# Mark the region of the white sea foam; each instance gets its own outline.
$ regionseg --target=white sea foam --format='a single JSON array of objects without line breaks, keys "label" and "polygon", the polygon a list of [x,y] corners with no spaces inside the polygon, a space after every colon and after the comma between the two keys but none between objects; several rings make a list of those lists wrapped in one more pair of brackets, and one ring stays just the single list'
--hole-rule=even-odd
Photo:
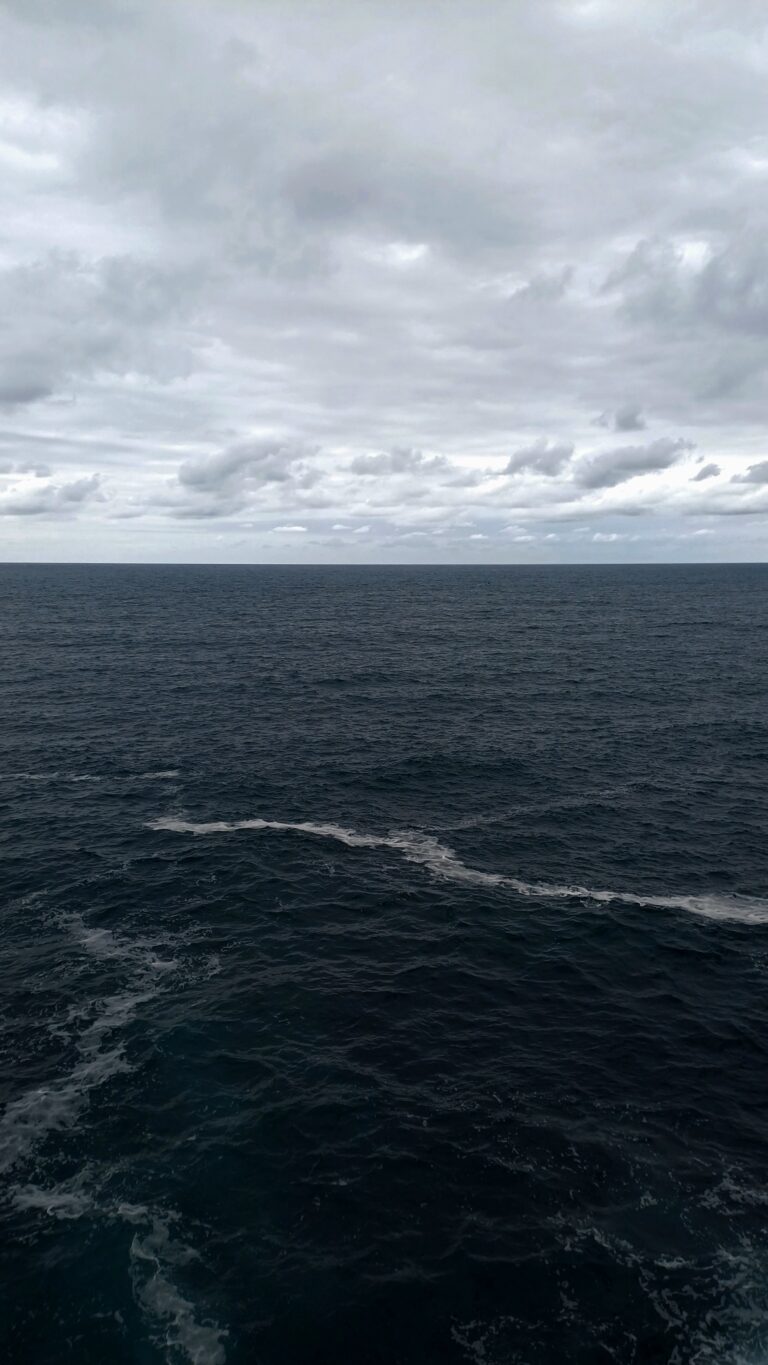
[{"label": "white sea foam", "polygon": [[174,970],[178,965],[178,959],[159,957],[156,951],[157,942],[146,938],[130,938],[124,937],[107,928],[89,925],[79,914],[71,914],[63,917],[63,921],[86,952],[99,959],[124,961],[130,963],[140,972],[158,972]]},{"label": "white sea foam", "polygon": [[271,821],[259,818],[237,821],[194,822],[173,817],[163,817],[150,822],[148,827],[157,830],[202,836],[240,831],[288,831],[336,840],[350,847],[391,849],[398,852],[408,861],[422,865],[436,876],[454,881],[510,890],[523,897],[535,899],[560,899],[621,904],[664,909],[679,909],[712,919],[754,923],[768,923],[768,898],[710,893],[695,895],[655,895],[628,891],[592,889],[581,885],[542,882],[530,883],[504,873],[489,872],[466,865],[452,849],[431,836],[417,831],[393,831],[386,835],[367,835],[333,823]]},{"label": "white sea foam", "polygon": [[168,1360],[177,1359],[179,1351],[191,1365],[222,1365],[225,1360],[224,1340],[228,1333],[214,1323],[201,1321],[194,1304],[182,1294],[173,1279],[173,1269],[198,1259],[197,1251],[171,1233],[171,1218],[143,1208],[123,1205],[119,1211],[126,1220],[144,1224],[144,1230],[135,1234],[130,1247],[131,1277],[136,1300],[146,1316],[155,1344],[168,1352]]},{"label": "white sea foam", "polygon": [[153,990],[125,990],[94,1003],[96,1015],[76,1040],[78,1059],[69,1072],[45,1085],[33,1088],[8,1105],[0,1119],[0,1172],[9,1170],[25,1157],[52,1132],[71,1127],[88,1103],[91,1092],[119,1073],[130,1070],[121,1041],[112,1042],[112,1035],[123,1029],[134,1017],[139,1006],[153,996]]},{"label": "white sea foam", "polygon": [[38,1184],[16,1185],[10,1192],[14,1205],[21,1210],[35,1210],[57,1220],[69,1221],[86,1216],[107,1223],[121,1222],[135,1229],[129,1248],[129,1271],[134,1297],[144,1316],[150,1336],[169,1362],[184,1359],[191,1365],[222,1365],[225,1360],[224,1340],[229,1333],[211,1321],[203,1321],[196,1305],[180,1291],[174,1280],[174,1271],[200,1258],[198,1252],[179,1235],[180,1218],[175,1212],[141,1204],[104,1200],[101,1196],[98,1175],[87,1165],[74,1176],[47,1189]]},{"label": "white sea foam", "polygon": [[92,1182],[91,1171],[85,1167],[73,1177],[48,1188],[32,1183],[13,1187],[10,1192],[13,1202],[17,1208],[24,1210],[37,1210],[55,1219],[68,1221],[82,1217],[92,1212],[97,1206],[93,1191],[89,1188]]},{"label": "white sea foam", "polygon": [[[69,1071],[45,1084],[31,1089],[7,1105],[0,1119],[0,1172],[8,1171],[22,1161],[52,1133],[72,1127],[89,1103],[92,1092],[117,1075],[131,1070],[120,1035],[136,1016],[140,1008],[158,993],[164,974],[177,967],[176,960],[158,957],[154,944],[147,940],[124,938],[110,930],[88,925],[79,915],[69,915],[62,919],[86,952],[101,960],[116,960],[130,965],[130,979],[123,988],[80,1007],[69,1018],[69,1022],[90,1020],[73,1039],[77,1058]],[[62,1036],[69,1036],[66,1025],[55,1030]]]},{"label": "white sea foam", "polygon": [[[93,1091],[115,1075],[131,1070],[120,1035],[136,1017],[142,1005],[153,999],[163,987],[167,974],[180,965],[176,959],[158,955],[159,940],[126,936],[107,928],[90,925],[81,915],[69,914],[58,919],[90,957],[122,968],[123,989],[71,1008],[65,1022],[53,1030],[68,1040],[75,1024],[79,1030],[73,1040],[77,1060],[68,1072],[45,1085],[31,1090],[7,1106],[0,1120],[0,1173],[16,1168],[38,1173],[46,1167],[30,1163],[36,1149],[56,1131],[71,1128],[87,1108]],[[178,1232],[179,1216],[172,1211],[139,1204],[118,1203],[103,1196],[104,1181],[89,1163],[70,1177],[48,1188],[35,1180],[10,1186],[9,1194],[17,1208],[41,1213],[56,1220],[90,1219],[130,1224],[129,1272],[135,1300],[144,1317],[148,1333],[168,1363],[185,1361],[190,1365],[224,1365],[226,1330],[206,1319],[176,1283],[178,1269],[200,1257]],[[218,959],[208,959],[209,970],[218,970]]]}]

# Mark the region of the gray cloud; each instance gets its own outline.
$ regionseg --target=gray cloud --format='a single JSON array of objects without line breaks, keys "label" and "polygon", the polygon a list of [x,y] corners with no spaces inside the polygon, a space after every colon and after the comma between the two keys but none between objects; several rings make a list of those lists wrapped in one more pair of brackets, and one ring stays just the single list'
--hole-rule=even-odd
[{"label": "gray cloud", "polygon": [[277,506],[294,505],[314,499],[319,506],[323,503],[312,491],[319,478],[318,472],[306,463],[307,450],[303,447],[273,438],[253,438],[236,442],[213,454],[196,457],[183,462],[169,488],[156,492],[154,499],[155,506],[166,507],[174,518],[207,520],[220,517],[230,517],[253,506],[270,507],[277,495]]},{"label": "gray cloud", "polygon": [[530,445],[519,449],[510,456],[504,472],[510,474],[527,471],[550,476],[558,474],[568,462],[573,453],[574,448],[572,443],[550,442],[545,438],[541,438]]},{"label": "gray cloud", "polygon": [[31,474],[39,478],[50,477],[51,471],[49,466],[41,461],[25,460],[14,463],[13,461],[0,459],[0,475],[8,475],[12,473],[21,474]]},{"label": "gray cloud", "polygon": [[696,474],[691,477],[691,482],[700,482],[719,475],[721,471],[720,466],[714,462],[708,462],[701,467]]},{"label": "gray cloud", "polygon": [[[329,553],[377,559],[401,543],[454,558],[525,553],[622,555],[638,534],[650,553],[669,553],[655,526],[696,552],[686,520],[694,510],[725,518],[760,507],[764,461],[748,465],[768,422],[768,234],[764,7],[758,4],[636,5],[490,0],[481,25],[469,0],[448,0],[443,23],[429,0],[403,5],[279,5],[216,0],[173,6],[152,1],[6,0],[0,7],[2,219],[0,374],[0,444],[13,462],[0,492],[4,507],[28,507],[30,554],[97,557],[117,526],[126,557],[187,558],[192,539],[200,555],[316,554],[315,528],[326,528]],[[686,431],[692,442],[662,438],[600,450],[609,433],[642,432],[647,411],[662,431]],[[65,496],[96,468],[109,468],[109,501]],[[530,522],[565,528],[561,540],[523,539]],[[228,549],[239,518],[254,515],[250,535]],[[704,462],[692,475],[683,458],[694,440]],[[634,530],[593,520],[632,516]],[[271,531],[301,525],[306,535]]]},{"label": "gray cloud", "polygon": [[193,343],[176,335],[174,326],[179,284],[174,270],[160,270],[143,262],[116,257],[93,261],[74,253],[51,249],[35,261],[0,270],[0,306],[4,320],[0,346],[0,405],[16,409],[36,404],[75,385],[107,375],[124,376],[141,375],[161,383],[187,375],[192,363]]},{"label": "gray cloud", "polygon": [[693,442],[680,438],[661,438],[646,445],[629,445],[605,451],[580,460],[576,467],[576,476],[578,483],[587,488],[609,488],[643,474],[667,469],[678,461],[682,454],[694,448]]},{"label": "gray cloud", "polygon": [[768,484],[768,460],[764,460],[749,466],[746,472],[734,475],[731,482],[735,483],[757,484],[759,485]]},{"label": "gray cloud", "polygon": [[30,404],[49,396],[52,391],[52,386],[39,379],[24,374],[10,365],[4,374],[0,375],[0,406],[11,408]]},{"label": "gray cloud", "polygon": [[633,405],[623,405],[614,412],[601,414],[596,420],[595,425],[607,427],[617,432],[644,430],[647,425],[641,409]]},{"label": "gray cloud", "polygon": [[443,456],[425,457],[421,451],[407,448],[395,448],[390,451],[356,456],[350,463],[349,468],[352,473],[368,476],[374,476],[408,474],[420,474],[444,470],[447,466],[447,461]]},{"label": "gray cloud", "polygon": [[219,453],[183,463],[178,472],[179,483],[192,490],[229,492],[235,487],[242,487],[247,481],[257,485],[290,480],[298,458],[296,450],[276,441],[264,440],[238,443]]}]

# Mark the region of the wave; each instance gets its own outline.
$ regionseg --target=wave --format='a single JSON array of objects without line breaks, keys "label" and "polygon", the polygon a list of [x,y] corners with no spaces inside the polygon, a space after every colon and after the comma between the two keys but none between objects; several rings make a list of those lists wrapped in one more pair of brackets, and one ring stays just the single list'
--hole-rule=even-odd
[{"label": "wave", "polygon": [[588,901],[601,904],[611,903],[663,909],[678,909],[711,919],[749,923],[768,923],[768,899],[736,894],[707,893],[696,895],[663,894],[657,895],[616,890],[600,890],[579,885],[524,881],[508,874],[485,871],[466,865],[451,848],[429,835],[416,831],[393,831],[386,835],[363,834],[333,823],[271,821],[259,818],[236,821],[194,822],[173,817],[161,817],[148,823],[147,827],[155,830],[204,836],[242,831],[285,831],[332,839],[354,848],[387,848],[400,853],[407,861],[424,866],[434,875],[447,880],[512,891],[525,898]]}]

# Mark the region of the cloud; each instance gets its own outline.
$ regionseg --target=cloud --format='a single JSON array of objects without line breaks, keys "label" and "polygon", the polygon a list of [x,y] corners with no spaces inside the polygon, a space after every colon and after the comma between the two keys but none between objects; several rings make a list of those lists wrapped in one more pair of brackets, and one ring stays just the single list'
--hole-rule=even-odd
[{"label": "cloud", "polygon": [[300,525],[281,525],[272,528],[273,533],[280,534],[293,534],[306,533],[308,527]]},{"label": "cloud", "polygon": [[504,472],[510,474],[527,471],[551,477],[559,473],[568,462],[574,450],[573,444],[552,442],[543,437],[530,445],[519,449],[510,456]]},{"label": "cloud", "polygon": [[722,328],[727,332],[765,333],[768,329],[768,250],[763,235],[751,226],[740,225],[729,240],[715,248],[706,240],[682,242],[666,237],[643,239],[633,249],[620,267],[609,276],[605,286],[624,290],[628,307],[636,314]]},{"label": "cloud", "polygon": [[175,518],[207,519],[232,515],[257,504],[266,510],[264,495],[270,489],[282,490],[279,505],[301,501],[323,505],[323,498],[311,492],[320,475],[305,462],[310,453],[302,446],[272,438],[253,438],[235,443],[217,452],[184,460],[169,488],[154,494],[155,505],[168,508]]},{"label": "cloud", "polygon": [[[470,0],[450,0],[450,23],[439,23],[429,0],[404,5],[247,5],[223,0],[171,5],[153,1],[9,0],[0,7],[0,211],[4,227],[0,275],[0,446],[15,466],[3,476],[3,506],[29,507],[28,552],[39,557],[101,557],[106,537],[120,532],[121,553],[157,560],[228,552],[246,558],[286,553],[270,527],[302,525],[290,553],[331,556],[385,558],[399,539],[431,527],[436,556],[472,554],[467,525],[502,559],[513,538],[496,533],[505,524],[567,527],[548,549],[566,559],[595,532],[594,517],[633,516],[651,556],[661,520],[682,545],[690,514],[753,515],[766,488],[758,451],[768,419],[768,234],[764,9],[755,3],[677,6],[490,0],[482,26]],[[109,501],[64,496],[93,466],[109,471]],[[689,441],[643,438],[648,412],[660,429],[695,439],[709,463],[689,468]],[[723,533],[722,555],[746,553],[741,535]],[[575,517],[589,524],[581,539],[568,540]]]},{"label": "cloud", "polygon": [[768,460],[764,460],[750,465],[745,473],[733,475],[731,482],[733,483],[756,484],[761,485],[768,484]]},{"label": "cloud", "polygon": [[75,514],[86,503],[104,499],[100,487],[100,476],[95,473],[64,484],[47,483],[41,486],[14,488],[0,497],[0,516],[42,517],[47,516],[66,516]]},{"label": "cloud", "polygon": [[0,406],[12,408],[31,404],[41,399],[48,397],[52,391],[52,386],[41,379],[35,379],[14,371],[13,366],[9,365],[4,374],[0,375]]},{"label": "cloud", "polygon": [[50,467],[42,462],[30,460],[24,460],[15,463],[9,460],[0,460],[0,475],[8,475],[12,473],[21,474],[31,474],[38,478],[50,477],[51,473]]},{"label": "cloud", "polygon": [[81,383],[98,381],[100,376],[142,375],[163,384],[187,374],[193,362],[194,345],[191,339],[182,340],[175,329],[176,307],[182,286],[177,271],[118,256],[96,259],[50,246],[37,259],[0,269],[0,306],[4,320],[0,344],[0,406],[15,409],[33,406]]},{"label": "cloud", "polygon": [[633,405],[624,405],[612,413],[603,413],[595,420],[595,424],[610,428],[615,431],[620,432],[643,430],[647,424],[640,408]]},{"label": "cloud", "polygon": [[678,461],[684,453],[694,448],[694,442],[680,438],[661,438],[646,445],[630,445],[607,450],[580,460],[575,469],[576,478],[579,484],[586,488],[610,488],[640,475],[667,469]]},{"label": "cloud", "polygon": [[360,455],[352,459],[349,466],[350,471],[356,474],[367,476],[381,476],[407,474],[420,474],[443,470],[448,466],[444,456],[425,457],[422,451],[408,448],[395,448],[387,452]]},{"label": "cloud", "polygon": [[186,488],[203,491],[221,491],[230,492],[236,487],[241,487],[247,482],[260,485],[272,482],[285,482],[291,478],[299,457],[295,449],[273,440],[257,440],[238,443],[216,454],[183,462],[178,473],[178,482]]},{"label": "cloud", "polygon": [[691,476],[691,482],[700,482],[719,475],[721,472],[720,466],[715,462],[708,462],[701,467],[695,475]]}]

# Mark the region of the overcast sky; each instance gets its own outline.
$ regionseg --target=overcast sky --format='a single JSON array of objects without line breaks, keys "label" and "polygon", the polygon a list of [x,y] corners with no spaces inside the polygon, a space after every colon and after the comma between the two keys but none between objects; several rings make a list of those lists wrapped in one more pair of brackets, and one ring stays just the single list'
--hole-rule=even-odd
[{"label": "overcast sky", "polygon": [[493,562],[768,559],[768,8],[764,0],[194,0],[0,0],[0,558],[7,559],[224,561]]}]

